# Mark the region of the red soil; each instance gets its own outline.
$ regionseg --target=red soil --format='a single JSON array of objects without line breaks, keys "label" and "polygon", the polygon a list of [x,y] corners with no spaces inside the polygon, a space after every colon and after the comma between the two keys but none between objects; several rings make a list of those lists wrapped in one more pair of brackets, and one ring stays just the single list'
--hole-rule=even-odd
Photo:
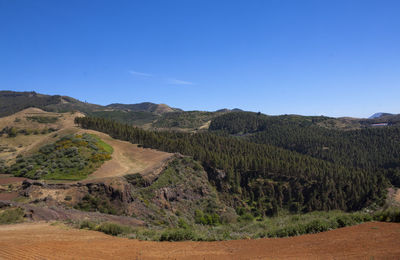
[{"label": "red soil", "polygon": [[400,259],[400,223],[388,223],[372,222],[321,233],[288,238],[248,240],[213,242],[147,242],[115,237],[92,231],[70,229],[63,226],[53,226],[43,223],[0,226],[0,259],[20,259],[24,258],[41,259]]},{"label": "red soil", "polygon": [[18,183],[23,181],[27,179],[26,178],[20,177],[10,177],[10,175],[5,175],[1,176],[0,174],[0,185],[4,185],[9,184]]}]

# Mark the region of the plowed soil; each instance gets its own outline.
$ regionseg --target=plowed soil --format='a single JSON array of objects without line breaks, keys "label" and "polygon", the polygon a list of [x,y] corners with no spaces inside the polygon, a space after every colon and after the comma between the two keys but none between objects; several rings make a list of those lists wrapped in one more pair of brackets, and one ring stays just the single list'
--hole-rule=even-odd
[{"label": "plowed soil", "polygon": [[54,226],[45,223],[8,225],[0,227],[0,259],[400,259],[400,223],[384,223],[372,222],[321,233],[288,238],[248,240],[213,242],[146,242],[109,236],[98,232],[72,229],[62,226]]}]

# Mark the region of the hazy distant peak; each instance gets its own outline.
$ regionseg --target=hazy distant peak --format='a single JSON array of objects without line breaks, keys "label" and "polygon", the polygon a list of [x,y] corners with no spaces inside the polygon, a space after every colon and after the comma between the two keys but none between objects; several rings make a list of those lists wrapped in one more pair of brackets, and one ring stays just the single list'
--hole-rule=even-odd
[{"label": "hazy distant peak", "polygon": [[393,114],[383,112],[380,112],[376,113],[369,117],[369,119],[373,119],[380,118],[380,117],[393,115]]}]

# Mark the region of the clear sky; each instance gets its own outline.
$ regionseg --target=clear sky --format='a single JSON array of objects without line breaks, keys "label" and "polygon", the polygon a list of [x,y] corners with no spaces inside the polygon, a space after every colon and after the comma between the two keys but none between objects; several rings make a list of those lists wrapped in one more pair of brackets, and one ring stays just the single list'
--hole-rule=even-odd
[{"label": "clear sky", "polygon": [[400,0],[376,0],[261,0],[226,1],[218,0],[144,0],[140,1],[100,0],[0,0],[0,89],[67,95],[96,104],[149,102],[162,103],[188,110],[214,110],[222,108],[237,108],[270,114],[293,114],[366,117],[376,112],[400,113]]}]

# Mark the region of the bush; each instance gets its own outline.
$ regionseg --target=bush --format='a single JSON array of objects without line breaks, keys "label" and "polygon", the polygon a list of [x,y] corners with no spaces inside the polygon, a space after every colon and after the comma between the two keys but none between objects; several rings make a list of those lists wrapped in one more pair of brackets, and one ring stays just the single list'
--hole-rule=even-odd
[{"label": "bush", "polygon": [[215,226],[221,224],[220,217],[217,213],[209,213],[204,214],[201,210],[196,210],[195,213],[195,223],[205,225],[210,225]]},{"label": "bush", "polygon": [[102,213],[115,215],[119,212],[118,211],[115,207],[113,207],[109,201],[96,197],[86,194],[82,199],[82,201],[81,201],[74,206],[74,208],[85,211],[98,211]]},{"label": "bush", "polygon": [[325,231],[329,230],[329,227],[327,223],[320,220],[314,220],[307,224],[306,223],[305,229],[306,233],[316,233]]},{"label": "bush", "polygon": [[252,214],[248,213],[245,213],[239,217],[238,220],[241,222],[249,222],[254,220],[254,218]]},{"label": "bush", "polygon": [[110,235],[117,236],[120,234],[124,233],[125,230],[129,228],[114,223],[104,222],[106,223],[102,223],[99,227],[96,228],[97,230]]},{"label": "bush", "polygon": [[400,209],[396,208],[388,208],[388,209],[376,212],[373,217],[374,220],[388,222],[400,222]]},{"label": "bush", "polygon": [[7,224],[18,223],[23,221],[24,214],[24,210],[21,208],[14,208],[10,209],[7,209],[0,213],[0,224]]},{"label": "bush", "polygon": [[195,235],[193,231],[189,229],[184,229],[181,228],[177,229],[173,229],[165,231],[161,234],[160,241],[178,241],[193,240],[195,239]]},{"label": "bush", "polygon": [[82,229],[96,230],[96,223],[92,222],[93,221],[83,220],[85,221],[81,222],[79,228]]},{"label": "bush", "polygon": [[356,224],[356,222],[353,218],[348,215],[344,215],[336,217],[336,221],[338,225],[338,227],[344,227]]}]

